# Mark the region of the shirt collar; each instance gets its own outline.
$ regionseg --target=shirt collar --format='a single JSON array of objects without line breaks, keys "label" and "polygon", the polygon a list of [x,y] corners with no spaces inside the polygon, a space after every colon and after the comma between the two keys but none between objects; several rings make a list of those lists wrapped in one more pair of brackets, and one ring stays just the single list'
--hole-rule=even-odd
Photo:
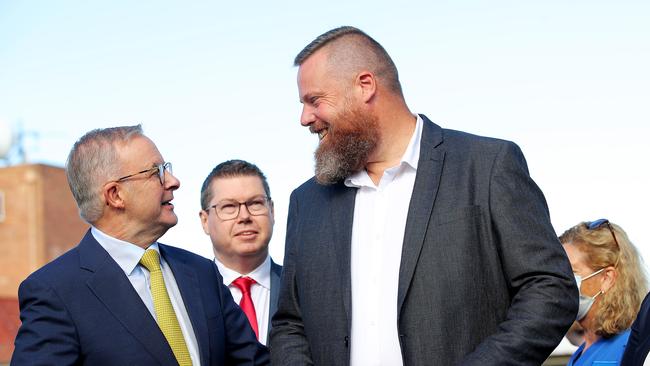
[{"label": "shirt collar", "polygon": [[423,122],[422,118],[418,115],[416,115],[416,126],[410,141],[401,159],[400,163],[405,163],[409,165],[412,169],[417,170],[419,160],[420,152],[421,138],[423,126]]},{"label": "shirt collar", "polygon": [[[417,170],[420,152],[421,139],[423,124],[421,116],[416,114],[416,126],[409,142],[402,156],[398,165],[389,169],[392,170],[396,170],[404,166],[409,167],[413,170]],[[366,170],[363,169],[346,178],[344,184],[349,187],[375,186],[374,184],[368,175]]]},{"label": "shirt collar", "polygon": [[[134,244],[112,237],[93,226],[91,229],[91,233],[98,243],[102,246],[125,273],[128,277],[136,269],[145,251],[146,250]],[[160,253],[157,241],[147,248],[155,250]]]},{"label": "shirt collar", "polygon": [[241,274],[234,270],[227,267],[216,258],[215,257],[214,261],[217,267],[224,280],[224,284],[230,286],[233,281],[242,276],[246,276],[251,278],[266,289],[270,289],[270,279],[271,263],[270,256],[267,256],[263,263],[251,272],[247,274]]}]

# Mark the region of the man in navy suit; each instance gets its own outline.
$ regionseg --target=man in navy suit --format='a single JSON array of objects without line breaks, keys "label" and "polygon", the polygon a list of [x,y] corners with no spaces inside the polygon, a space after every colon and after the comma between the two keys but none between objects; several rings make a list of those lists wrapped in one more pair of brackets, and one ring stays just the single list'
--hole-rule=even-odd
[{"label": "man in navy suit", "polygon": [[[226,364],[247,365],[268,364],[267,350],[256,341],[245,316],[234,302],[229,292],[222,284],[214,263],[190,252],[158,243],[158,239],[178,222],[172,202],[173,192],[181,185],[152,141],[144,135],[140,125],[92,130],[76,142],[69,155],[66,166],[68,181],[82,217],[92,226],[79,245],[30,275],[19,287],[19,299],[22,324],[16,337],[11,365],[221,365]],[[145,253],[153,255],[155,265],[139,264]]]},{"label": "man in navy suit", "polygon": [[[269,257],[268,246],[272,236],[274,221],[274,211],[269,186],[265,175],[256,165],[242,160],[229,160],[217,165],[206,178],[201,189],[201,210],[199,214],[204,231],[211,239],[215,256],[215,262],[223,278],[224,284],[229,287],[233,296],[242,306],[261,343],[266,345],[270,329],[270,320],[277,308],[280,277],[282,268]],[[248,295],[239,288],[242,277],[251,280]],[[249,301],[253,307],[246,307]]]}]

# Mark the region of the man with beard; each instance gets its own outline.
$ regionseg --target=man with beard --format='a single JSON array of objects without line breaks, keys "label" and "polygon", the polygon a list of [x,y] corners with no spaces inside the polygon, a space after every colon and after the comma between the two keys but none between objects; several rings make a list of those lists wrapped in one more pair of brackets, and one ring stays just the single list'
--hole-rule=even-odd
[{"label": "man with beard", "polygon": [[578,296],[569,262],[552,228],[544,196],[529,176],[524,156],[514,143],[441,128],[425,116],[412,114],[405,102],[394,63],[380,44],[355,27],[340,27],[320,35],[297,55],[299,97],[303,105],[301,124],[319,136],[315,176],[291,193],[284,264],[278,309],[273,319],[270,346],[274,365],[540,365],[558,343],[575,318]]}]

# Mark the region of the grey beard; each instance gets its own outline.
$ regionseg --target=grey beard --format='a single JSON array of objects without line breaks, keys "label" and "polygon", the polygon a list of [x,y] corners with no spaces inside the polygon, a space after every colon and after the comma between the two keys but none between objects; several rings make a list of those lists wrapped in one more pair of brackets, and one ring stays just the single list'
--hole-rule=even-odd
[{"label": "grey beard", "polygon": [[314,155],[316,160],[315,171],[315,177],[318,183],[324,185],[328,185],[335,184],[341,181],[364,168],[369,156],[376,146],[376,140],[358,133],[349,133],[341,137],[339,141],[331,141],[330,146],[319,146]]}]

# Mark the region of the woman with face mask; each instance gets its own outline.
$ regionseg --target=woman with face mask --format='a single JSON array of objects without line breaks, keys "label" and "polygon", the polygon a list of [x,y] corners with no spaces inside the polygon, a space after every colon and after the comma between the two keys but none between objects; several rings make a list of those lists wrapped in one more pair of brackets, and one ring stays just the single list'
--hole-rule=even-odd
[{"label": "woman with face mask", "polygon": [[584,341],[572,356],[567,366],[575,366],[609,364],[619,364],[630,333],[629,329],[635,318],[647,290],[647,283],[638,252],[629,240],[626,233],[618,226],[604,219],[590,222],[583,222],[567,230],[559,238],[570,260],[580,294],[577,320],[584,330]]}]

